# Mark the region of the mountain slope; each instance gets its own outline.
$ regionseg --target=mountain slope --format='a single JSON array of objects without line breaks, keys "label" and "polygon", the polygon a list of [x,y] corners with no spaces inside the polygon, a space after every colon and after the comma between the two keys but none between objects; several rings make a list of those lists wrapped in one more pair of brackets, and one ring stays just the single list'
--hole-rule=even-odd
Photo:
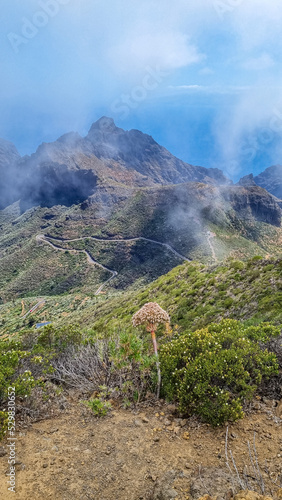
[{"label": "mountain slope", "polygon": [[3,302],[16,296],[86,292],[94,296],[97,290],[123,290],[150,282],[187,259],[196,259],[206,263],[218,262],[229,256],[246,259],[257,254],[279,255],[281,248],[281,210],[275,198],[265,190],[255,185],[233,186],[218,170],[191,166],[176,158],[147,135],[135,130],[125,131],[115,126],[113,120],[104,117],[94,124],[85,138],[75,133],[66,134],[53,143],[41,145],[33,155],[21,158],[11,144],[2,141],[2,174],[7,171],[12,188],[6,183],[2,203],[10,202],[19,196],[20,200],[0,211],[0,231],[1,295]]},{"label": "mountain slope", "polygon": [[[99,332],[106,324],[108,329],[125,328],[130,326],[132,315],[143,305],[148,302],[157,302],[170,314],[173,325],[177,324],[182,328],[195,330],[224,318],[240,319],[245,321],[251,319],[254,324],[263,321],[270,321],[280,325],[282,321],[282,260],[264,260],[256,257],[246,262],[230,260],[221,265],[207,267],[196,263],[186,263],[177,267],[145,288],[135,293],[107,302],[101,302],[95,309],[94,329]],[[81,321],[88,323],[89,311],[81,314]]]},{"label": "mountain slope", "polygon": [[39,298],[30,298],[20,299],[0,305],[2,324],[0,334],[4,334],[17,332],[31,324],[47,321],[51,321],[56,325],[79,323],[83,327],[102,333],[130,328],[132,315],[147,302],[157,302],[170,314],[173,325],[178,325],[182,329],[190,329],[195,330],[223,318],[232,318],[257,324],[264,320],[277,324],[282,324],[282,259],[263,259],[256,257],[245,262],[229,259],[223,264],[205,266],[195,262],[180,265],[147,286],[137,290],[130,290],[123,294],[95,297],[81,293],[57,296],[44,296],[45,303],[35,312],[24,319],[24,314],[39,302]]},{"label": "mountain slope", "polygon": [[[10,172],[5,189],[11,193],[7,200],[10,203],[20,198],[22,212],[35,205],[50,206],[61,204],[67,206],[84,201],[101,186],[113,186],[117,184],[127,186],[136,187],[171,184],[193,181],[198,181],[215,184],[227,184],[231,182],[217,169],[209,169],[189,165],[175,157],[164,148],[156,143],[151,137],[135,129],[128,132],[116,127],[112,119],[103,117],[93,124],[87,136],[83,138],[75,133],[66,134],[53,143],[47,144],[43,143],[34,154],[20,159],[11,145],[3,149],[3,163],[9,165]],[[2,208],[6,207],[7,203],[3,198]]]},{"label": "mountain slope", "polygon": [[152,137],[137,130],[125,131],[115,126],[114,121],[109,118],[103,117],[93,124],[86,138],[93,148],[93,152],[98,158],[102,159],[109,165],[114,161],[130,170],[134,169],[143,176],[143,185],[162,184],[175,184],[192,181],[197,182],[205,182],[219,184],[232,183],[223,174],[219,169],[209,169],[201,167],[196,167],[182,161],[175,157],[163,147],[156,143]]},{"label": "mountain slope", "polygon": [[[259,254],[264,256],[268,254],[277,255],[281,252],[282,232],[280,225],[281,210],[271,195],[259,187],[249,189],[242,187],[220,187],[196,183],[188,184],[136,189],[123,199],[114,196],[114,192],[105,190],[103,196],[82,204],[69,207],[59,206],[51,208],[33,208],[21,215],[16,205],[0,213],[0,255],[1,271],[0,284],[2,301],[6,301],[15,296],[38,295],[56,295],[60,293],[76,293],[81,292],[94,295],[99,287],[117,273],[103,289],[103,294],[150,282],[179,264],[186,258],[212,263],[222,260],[231,255],[243,259]],[[86,252],[98,263],[89,263]],[[44,234],[48,241],[37,237]],[[112,204],[109,208],[109,199]]]},{"label": "mountain slope", "polygon": [[272,166],[268,168],[263,172],[254,178],[255,183],[265,189],[272,194],[281,200],[282,198],[282,165],[275,165],[277,166]]}]

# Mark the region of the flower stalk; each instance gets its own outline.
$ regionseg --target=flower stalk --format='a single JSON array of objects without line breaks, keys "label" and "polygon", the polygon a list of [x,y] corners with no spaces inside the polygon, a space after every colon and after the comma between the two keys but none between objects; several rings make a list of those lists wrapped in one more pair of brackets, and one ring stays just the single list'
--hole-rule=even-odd
[{"label": "flower stalk", "polygon": [[160,395],[161,381],[161,373],[159,360],[157,343],[156,336],[156,331],[159,324],[166,324],[170,323],[170,318],[168,314],[156,303],[151,302],[144,305],[138,312],[133,315],[132,322],[134,327],[141,325],[145,325],[148,332],[150,332],[154,349],[154,353],[156,357],[156,363],[158,379],[157,392],[157,399]]}]

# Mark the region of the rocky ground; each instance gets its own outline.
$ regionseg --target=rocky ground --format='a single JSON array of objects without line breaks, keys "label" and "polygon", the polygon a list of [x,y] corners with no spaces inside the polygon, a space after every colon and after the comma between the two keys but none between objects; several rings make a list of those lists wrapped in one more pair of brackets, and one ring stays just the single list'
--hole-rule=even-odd
[{"label": "rocky ground", "polygon": [[[54,418],[32,423],[19,424],[17,436],[16,475],[17,482],[16,495],[7,491],[8,450],[7,442],[3,441],[0,451],[0,499],[35,500],[51,499],[62,500],[144,500],[197,499],[205,495],[229,500],[242,489],[256,491],[275,498],[282,498],[282,435],[281,431],[282,415],[282,403],[257,399],[243,420],[229,426],[227,447],[229,468],[226,464],[226,427],[215,429],[192,418],[188,420],[177,418],[174,407],[163,402],[149,402],[133,410],[125,410],[116,406],[110,414],[103,418],[97,418],[73,396],[69,396],[66,409]],[[258,500],[262,497],[245,492],[236,499]],[[248,440],[252,454],[253,466],[248,448]],[[255,452],[253,446],[255,433]]]}]

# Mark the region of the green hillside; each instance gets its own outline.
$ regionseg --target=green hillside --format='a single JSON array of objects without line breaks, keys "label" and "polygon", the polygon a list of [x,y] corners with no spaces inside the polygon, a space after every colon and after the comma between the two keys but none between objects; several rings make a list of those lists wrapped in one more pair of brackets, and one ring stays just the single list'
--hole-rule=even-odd
[{"label": "green hillside", "polygon": [[50,321],[59,326],[74,323],[80,324],[82,328],[105,334],[113,330],[130,327],[131,317],[144,303],[151,301],[157,302],[170,314],[173,325],[178,325],[181,330],[188,329],[195,330],[223,318],[232,318],[256,324],[262,321],[270,321],[278,324],[282,324],[282,259],[264,259],[255,257],[245,262],[232,260],[227,260],[224,265],[205,266],[199,263],[186,263],[175,268],[146,287],[121,294],[116,292],[109,295],[90,296],[81,293],[56,296],[46,296],[44,305],[37,311],[23,320],[21,316],[37,303],[39,298],[18,299],[0,306],[1,324],[1,333],[6,334],[18,332],[42,321]]},{"label": "green hillside", "polygon": [[245,321],[250,320],[255,323],[262,321],[269,321],[282,324],[282,259],[263,259],[259,257],[255,257],[245,262],[230,260],[223,265],[207,266],[197,263],[186,263],[175,268],[166,275],[161,277],[144,290],[107,302],[99,303],[96,307],[90,322],[86,312],[82,317],[86,323],[93,325],[93,329],[102,330],[105,326],[113,328],[128,325],[132,314],[145,303],[151,301],[156,301],[171,315],[172,323],[183,329],[189,328],[195,330],[223,318],[232,318]]},{"label": "green hillside", "polygon": [[[168,272],[187,258],[210,265],[222,261],[228,257],[244,260],[257,255],[278,257],[281,251],[282,229],[275,222],[278,215],[277,208],[263,191],[248,194],[249,199],[244,191],[229,192],[238,198],[235,205],[226,200],[227,192],[199,183],[192,183],[182,186],[172,186],[150,189],[139,189],[130,199],[117,202],[107,213],[103,204],[95,203],[84,206],[75,205],[71,207],[33,208],[21,215],[17,203],[0,213],[0,263],[1,267],[0,286],[2,303],[18,297],[80,293],[93,296],[99,287],[112,276],[108,269],[118,273],[104,289],[105,293],[140,288]],[[38,235],[46,235],[60,250],[38,240]],[[96,261],[98,265],[89,264],[83,251],[87,251]],[[82,237],[80,241],[66,241]],[[269,218],[269,222],[262,221]]]}]

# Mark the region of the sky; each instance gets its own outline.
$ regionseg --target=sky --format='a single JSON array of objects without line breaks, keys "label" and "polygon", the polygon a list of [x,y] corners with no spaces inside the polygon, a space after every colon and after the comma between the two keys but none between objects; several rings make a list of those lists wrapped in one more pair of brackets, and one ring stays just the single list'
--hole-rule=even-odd
[{"label": "sky", "polygon": [[170,0],[3,0],[0,52],[1,73],[0,86],[0,137],[13,142],[22,155],[34,152],[40,143],[53,141],[66,132],[74,130],[85,136],[93,122],[104,115],[112,117],[118,126],[125,129],[139,129],[148,134],[178,157],[192,164],[220,168],[234,180],[252,172],[256,174],[268,167],[282,162],[282,17],[281,0]]}]

